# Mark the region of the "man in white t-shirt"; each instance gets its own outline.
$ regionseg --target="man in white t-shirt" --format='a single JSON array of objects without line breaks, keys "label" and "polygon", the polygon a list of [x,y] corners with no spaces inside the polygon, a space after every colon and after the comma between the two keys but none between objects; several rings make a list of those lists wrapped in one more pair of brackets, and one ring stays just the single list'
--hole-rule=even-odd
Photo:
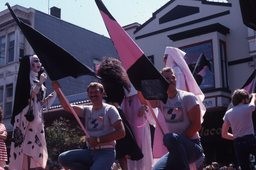
[{"label": "man in white t-shirt", "polygon": [[[249,99],[249,94],[246,90],[242,89],[237,89],[233,92],[232,97],[232,101],[233,107],[228,110],[225,114],[223,118],[224,121],[222,127],[222,137],[226,139],[233,140],[234,140],[234,147],[236,156],[238,163],[241,167],[242,170],[250,170],[250,162],[249,157],[252,153],[255,157],[256,143],[256,139],[253,124],[252,118],[252,114],[255,109],[255,100],[256,100],[255,96],[256,94],[252,94],[251,102]],[[231,126],[232,133],[228,131]]]},{"label": "man in white t-shirt", "polygon": [[[198,160],[203,160],[204,156],[202,147],[200,142],[199,131],[201,127],[201,112],[198,100],[194,94],[190,92],[183,91],[176,88],[176,78],[173,71],[170,67],[163,68],[161,73],[166,79],[169,83],[169,86],[167,91],[168,97],[166,104],[160,101],[151,101],[152,107],[158,107],[161,111],[165,119],[160,124],[165,126],[168,132],[164,134],[163,143],[168,150],[170,152],[163,156],[162,156],[154,166],[153,170],[167,170],[171,169],[178,170],[189,170],[189,164],[197,161]],[[198,161],[196,168],[198,170],[202,169],[202,161],[200,162]]]},{"label": "man in white t-shirt", "polygon": [[78,149],[67,151],[59,155],[59,161],[64,168],[74,170],[107,170],[111,169],[111,167],[115,160],[115,148],[116,140],[123,138],[125,135],[125,130],[120,116],[116,108],[112,105],[103,102],[103,97],[105,94],[104,90],[103,85],[97,82],[93,82],[89,84],[87,89],[88,97],[90,98],[92,105],[83,106],[73,106],[74,109],[78,116],[85,119],[85,128],[90,136],[86,136],[87,149]]}]

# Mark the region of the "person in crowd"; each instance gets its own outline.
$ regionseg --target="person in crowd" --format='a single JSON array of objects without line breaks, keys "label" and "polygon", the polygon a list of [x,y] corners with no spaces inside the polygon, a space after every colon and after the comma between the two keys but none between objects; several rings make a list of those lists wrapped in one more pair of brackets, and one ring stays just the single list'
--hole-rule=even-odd
[{"label": "person in crowd", "polygon": [[125,116],[128,121],[129,122],[134,133],[134,135],[138,145],[141,149],[143,156],[144,157],[139,160],[134,160],[128,159],[127,161],[127,165],[129,170],[151,170],[152,168],[153,163],[152,142],[150,127],[150,125],[154,120],[152,117],[152,110],[148,109],[150,108],[144,105],[148,103],[141,101],[142,95],[140,95],[138,91],[132,86],[130,92],[126,94],[123,101],[121,105],[121,107],[125,114]]},{"label": "person in crowd", "polygon": [[[194,77],[186,61],[185,60],[186,53],[178,48],[169,46],[168,45],[165,49],[163,58],[164,66],[172,68],[174,74],[176,78],[176,88],[182,90],[186,91],[191,92],[197,97],[199,104],[201,112],[201,124],[203,121],[203,117],[206,111],[206,109],[203,103],[205,96],[201,90]],[[159,126],[157,125],[156,124],[154,141],[153,154],[155,158],[158,158],[162,156],[168,152],[167,148],[165,147],[164,146],[162,142],[156,141],[160,138],[163,138],[163,134],[160,130]],[[164,122],[164,118],[162,114],[158,114],[158,118],[159,122]],[[190,164],[190,168],[195,167],[193,164]],[[166,128],[162,129],[165,130]]]},{"label": "person in crowd", "polygon": [[7,131],[5,126],[3,122],[3,111],[1,107],[0,108],[0,170],[3,170],[6,165],[7,159],[7,150],[6,146],[5,141],[7,137]]},{"label": "person in crowd", "polygon": [[43,70],[42,65],[37,55],[28,55],[21,58],[16,87],[15,95],[13,112],[11,122],[14,128],[12,136],[12,139],[10,151],[9,169],[14,170],[21,170],[19,169],[28,170],[28,169],[35,170],[40,170],[45,168],[48,157],[45,135],[43,119],[42,120],[43,107],[49,107],[54,101],[56,97],[56,93],[54,92],[50,93],[46,98],[46,88],[44,84],[47,78],[47,74]]},{"label": "person in crowd", "polygon": [[[252,169],[250,166],[250,154],[256,156],[256,139],[253,124],[252,118],[252,114],[255,109],[255,103],[256,97],[254,92],[251,99],[249,94],[246,90],[242,89],[236,89],[232,95],[232,101],[233,107],[227,110],[223,118],[224,121],[222,127],[222,137],[229,140],[233,140],[234,148],[237,160],[242,170],[248,170]],[[228,130],[231,128],[232,132]]]},{"label": "person in crowd", "polygon": [[[125,138],[121,139],[117,141],[116,149],[117,153],[116,158],[121,166],[123,170],[131,169],[136,170],[141,165],[138,161],[139,161],[143,158],[143,154],[139,146],[138,142],[142,142],[137,140],[136,135],[143,132],[142,127],[140,133],[135,124],[138,123],[138,126],[140,126],[139,121],[145,120],[144,117],[138,117],[137,114],[139,114],[141,104],[137,97],[128,97],[131,92],[132,86],[125,70],[122,66],[120,61],[118,59],[111,57],[106,57],[100,64],[97,71],[97,75],[101,77],[101,80],[106,91],[106,102],[110,103],[116,106],[123,121],[125,126],[126,134]],[[151,149],[147,142],[140,145],[147,145],[144,147],[149,147],[148,150]],[[129,98],[129,103],[124,100]],[[146,165],[151,162],[149,159]],[[137,122],[132,121],[137,118]],[[134,116],[133,120],[129,119]],[[147,157],[151,156],[149,154]],[[126,105],[129,104],[129,106]]]},{"label": "person in crowd", "polygon": [[169,83],[169,86],[167,92],[168,98],[165,104],[159,100],[151,101],[151,106],[159,108],[164,117],[164,121],[159,123],[166,126],[165,133],[163,139],[163,143],[169,151],[166,155],[162,156],[156,163],[153,168],[153,170],[162,170],[166,169],[171,170],[171,169],[188,170],[189,168],[189,164],[195,162],[197,169],[202,169],[204,156],[202,147],[200,142],[199,131],[201,127],[201,112],[198,100],[196,96],[193,93],[181,90],[176,88],[176,78],[173,71],[171,67],[164,67],[161,72],[161,73]]},{"label": "person in crowd", "polygon": [[184,57],[185,57],[186,53],[178,48],[175,47],[171,47],[167,46],[164,53],[164,59],[165,67],[171,67],[173,70],[174,74],[176,78],[176,86],[178,89],[186,91],[191,92],[197,97],[200,105],[201,113],[201,122],[203,119],[203,117],[206,111],[206,109],[203,103],[205,96],[196,81]]},{"label": "person in crowd", "polygon": [[74,105],[73,107],[75,111],[78,116],[84,119],[85,128],[89,135],[86,138],[87,148],[83,149],[77,149],[71,150],[64,152],[59,155],[59,161],[62,166],[66,169],[75,170],[110,170],[112,165],[115,160],[115,147],[116,141],[124,137],[125,135],[125,131],[123,123],[121,118],[116,108],[112,105],[105,103],[103,99],[105,95],[105,91],[103,85],[97,82],[92,82],[88,85],[87,90],[88,96],[92,104],[83,106]]}]

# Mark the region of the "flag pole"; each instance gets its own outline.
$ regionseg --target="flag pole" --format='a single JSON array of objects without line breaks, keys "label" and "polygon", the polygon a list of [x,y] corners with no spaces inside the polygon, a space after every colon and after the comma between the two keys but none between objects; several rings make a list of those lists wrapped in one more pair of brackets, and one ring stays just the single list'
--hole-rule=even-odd
[{"label": "flag pole", "polygon": [[73,115],[84,132],[86,136],[86,137],[90,137],[89,136],[88,132],[87,132],[78,116],[75,111],[71,106],[61,89],[59,83],[56,81],[52,81],[52,86],[55,91],[56,92],[61,104],[64,109],[65,110],[73,114]]}]

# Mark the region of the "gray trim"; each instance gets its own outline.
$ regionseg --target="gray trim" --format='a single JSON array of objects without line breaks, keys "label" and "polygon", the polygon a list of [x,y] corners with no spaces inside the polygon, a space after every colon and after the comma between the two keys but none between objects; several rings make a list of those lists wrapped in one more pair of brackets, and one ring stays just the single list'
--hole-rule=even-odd
[{"label": "gray trim", "polygon": [[176,41],[192,37],[213,32],[218,32],[223,34],[224,35],[228,34],[230,29],[218,23],[215,24],[213,24],[202,27],[197,28],[186,31],[181,32],[174,34],[168,35],[168,36],[172,41]]},{"label": "gray trim", "polygon": [[202,4],[213,5],[223,6],[227,6],[231,7],[233,5],[229,2],[227,3],[221,2],[212,2],[205,0],[201,0]]},{"label": "gray trim", "polygon": [[159,24],[166,23],[180,18],[184,18],[184,17],[192,15],[200,12],[199,9],[199,7],[186,6],[182,5],[178,5],[172,9],[164,15],[163,16],[159,18]]},{"label": "gray trim", "polygon": [[246,57],[248,58],[244,58],[236,60],[235,60],[228,62],[229,67],[230,66],[239,64],[246,63],[254,60],[253,59],[252,57]]},{"label": "gray trim", "polygon": [[228,10],[220,13],[219,13],[208,16],[201,18],[191,21],[177,25],[171,27],[165,28],[160,30],[145,34],[135,37],[135,41],[136,40],[144,38],[158,34],[166,32],[172,30],[187,26],[198,23],[209,20],[220,17],[227,15],[231,14],[230,13],[230,11]]}]

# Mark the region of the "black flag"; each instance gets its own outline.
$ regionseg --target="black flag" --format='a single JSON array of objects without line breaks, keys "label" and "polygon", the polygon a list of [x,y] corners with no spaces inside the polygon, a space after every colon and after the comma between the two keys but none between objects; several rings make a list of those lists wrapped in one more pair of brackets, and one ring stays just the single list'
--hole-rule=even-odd
[{"label": "black flag", "polygon": [[[58,80],[65,77],[71,76],[75,78],[82,75],[89,75],[97,77],[94,71],[89,68],[78,61],[69,53],[59,46],[37,31],[28,25],[18,19],[8,3],[6,4],[12,16],[33,49],[39,58],[46,71],[53,83],[52,85],[58,96],[61,104],[66,111],[71,112],[76,119],[80,126],[87,136],[89,136],[87,132],[81,122],[78,116],[70,105],[68,101],[62,92],[60,87],[57,81]],[[16,108],[22,108],[25,106],[21,106],[18,100],[20,96],[16,91],[15,98],[13,117],[19,113]]]},{"label": "black flag", "polygon": [[255,83],[256,69],[255,69],[249,77],[245,83],[242,87],[244,89],[249,93],[255,93]]},{"label": "black flag", "polygon": [[244,24],[250,28],[254,30],[256,30],[256,12],[255,14],[256,8],[256,1],[254,0],[239,0],[240,4],[240,7],[243,19]]},{"label": "black flag", "polygon": [[52,81],[58,80],[65,77],[70,76],[74,77],[75,78],[82,75],[89,75],[94,76],[96,75],[94,71],[88,67],[84,65],[78,61],[68,52],[40,33],[22,21],[18,19],[8,3],[6,3],[7,6],[12,16],[19,27],[23,33],[36,54],[39,58],[47,73]]},{"label": "black flag", "polygon": [[203,79],[202,75],[200,75],[200,72],[205,68],[203,67],[208,66],[210,69],[210,63],[206,58],[204,54],[202,53],[199,57],[197,61],[194,69],[192,73],[198,85],[200,86],[201,83]]},{"label": "black flag", "polygon": [[[249,93],[252,94],[250,93],[255,93],[256,91],[255,87],[256,87],[255,85],[256,81],[255,83],[256,72],[256,68],[249,77],[245,83],[242,87],[244,89]],[[254,123],[254,128],[256,131],[256,110],[255,110],[252,115],[253,125]]]}]

